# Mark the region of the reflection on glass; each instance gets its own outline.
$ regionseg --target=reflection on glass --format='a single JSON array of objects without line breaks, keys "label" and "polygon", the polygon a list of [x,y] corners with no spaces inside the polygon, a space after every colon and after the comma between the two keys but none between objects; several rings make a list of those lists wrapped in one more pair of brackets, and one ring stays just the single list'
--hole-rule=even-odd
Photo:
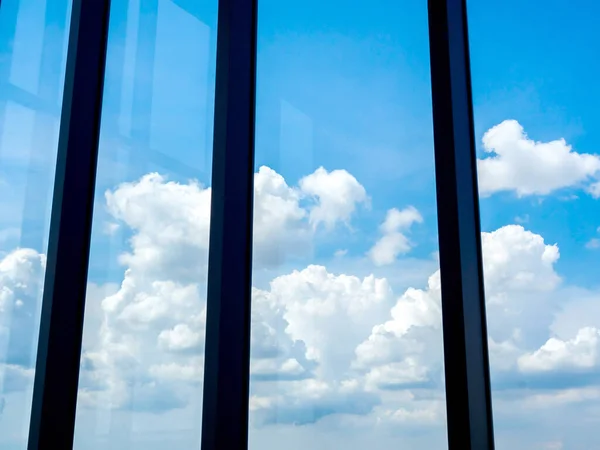
[{"label": "reflection on glass", "polygon": [[0,449],[26,449],[30,413],[47,245],[64,77],[70,8],[70,0],[4,0],[0,9],[0,312]]},{"label": "reflection on glass", "polygon": [[497,450],[565,450],[599,448],[600,440],[597,430],[600,419],[600,252],[600,138],[598,109],[600,62],[594,57],[600,50],[595,18],[600,11],[598,5],[590,3],[583,8],[557,2],[548,3],[511,1],[490,3],[472,0],[469,7],[475,121],[478,144],[478,162],[493,404]]},{"label": "reflection on glass", "polygon": [[388,445],[409,449],[446,448],[439,274],[437,270],[437,237],[426,3],[418,1],[330,2],[280,2],[268,0],[259,3],[256,152],[250,418],[250,449],[383,448]]},{"label": "reflection on glass", "polygon": [[98,170],[75,438],[75,449],[135,449],[198,448],[200,439],[203,368],[206,282],[210,208],[210,173],[215,60],[216,2],[156,0],[113,0],[111,10]]}]

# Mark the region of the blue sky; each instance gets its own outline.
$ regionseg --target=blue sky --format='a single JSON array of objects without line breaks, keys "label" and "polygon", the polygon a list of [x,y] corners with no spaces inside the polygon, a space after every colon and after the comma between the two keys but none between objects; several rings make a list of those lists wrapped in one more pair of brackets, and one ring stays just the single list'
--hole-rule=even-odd
[{"label": "blue sky", "polygon": [[[545,3],[535,2],[494,2],[493,6],[472,0],[469,5],[471,48],[471,58],[476,129],[478,138],[491,126],[507,118],[517,119],[534,140],[547,141],[563,137],[577,151],[583,153],[599,153],[600,137],[597,129],[598,113],[594,102],[600,95],[600,91],[595,79],[600,70],[600,63],[589,55],[599,52],[600,44],[594,37],[592,17],[597,6],[592,2],[583,2],[576,7],[558,2]],[[533,227],[551,242],[560,242],[562,253],[559,265],[561,272],[577,283],[589,285],[598,282],[593,269],[599,258],[594,252],[581,251],[581,245],[595,235],[598,220],[597,201],[582,194],[577,201],[565,202],[550,198],[532,214],[530,202],[511,202],[510,208],[503,207],[501,199],[482,206],[482,227],[488,230],[511,219],[509,215],[529,214]]]},{"label": "blue sky", "polygon": [[[258,448],[316,448],[400,445],[410,448],[446,448],[437,258],[437,231],[426,1],[373,0],[367,3],[262,0],[259,7],[256,148],[255,262],[250,446]],[[600,11],[592,1],[570,7],[561,2],[468,2],[475,129],[482,190],[481,208],[498,448],[588,449],[600,416],[600,286],[597,275],[600,256],[600,217],[594,185],[600,177],[600,133],[597,129],[600,62],[592,56],[600,51],[593,21]],[[110,27],[76,441],[76,448],[158,448],[197,445],[199,435],[205,288],[215,68],[217,2],[113,0]],[[3,0],[0,20],[0,286],[8,292],[0,307],[0,438],[3,448],[24,448],[37,316],[44,261],[64,64],[69,8],[66,0]],[[38,95],[50,108],[27,103],[28,95]],[[15,10],[17,19],[14,41],[10,36]]]}]

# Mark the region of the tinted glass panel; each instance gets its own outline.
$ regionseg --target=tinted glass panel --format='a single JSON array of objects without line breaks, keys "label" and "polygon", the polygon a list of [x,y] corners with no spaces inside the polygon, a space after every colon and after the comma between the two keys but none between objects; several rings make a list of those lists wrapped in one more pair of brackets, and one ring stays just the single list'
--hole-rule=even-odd
[{"label": "tinted glass panel", "polygon": [[600,444],[598,432],[600,388],[600,213],[600,137],[598,108],[600,64],[596,56],[600,51],[596,19],[600,9],[594,2],[486,2],[471,0],[469,4],[471,47],[484,261],[496,440],[498,450],[543,449],[596,449]]},{"label": "tinted glass panel", "polygon": [[107,62],[91,252],[75,442],[75,449],[137,449],[198,448],[200,439],[202,394],[207,262],[210,210],[210,181],[216,33],[216,1],[114,0],[111,9]]},{"label": "tinted glass panel", "polygon": [[25,449],[27,443],[42,296],[60,117],[70,11],[70,0],[3,0],[0,10],[0,449]]},{"label": "tinted glass panel", "polygon": [[426,3],[421,1],[327,2],[281,2],[269,0],[259,2],[257,113],[252,331],[250,449],[396,448],[442,448],[446,447],[443,369],[431,109],[428,36]]}]

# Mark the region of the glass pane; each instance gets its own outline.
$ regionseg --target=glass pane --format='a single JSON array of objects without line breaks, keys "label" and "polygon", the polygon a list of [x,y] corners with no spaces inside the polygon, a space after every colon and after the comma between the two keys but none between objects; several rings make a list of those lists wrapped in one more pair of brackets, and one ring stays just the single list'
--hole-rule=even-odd
[{"label": "glass pane", "polygon": [[216,1],[166,0],[113,0],[111,11],[97,183],[75,439],[75,449],[133,449],[198,448],[200,440],[203,368],[206,283],[210,209],[210,183],[216,40]]},{"label": "glass pane", "polygon": [[426,2],[381,0],[366,2],[328,1],[285,2],[266,0],[259,3],[257,107],[250,422],[250,449],[357,449],[393,447],[407,449],[446,448],[446,431],[435,193],[427,15]]},{"label": "glass pane", "polygon": [[597,22],[600,6],[595,3],[487,1],[470,0],[469,7],[473,83],[481,208],[481,215],[496,439],[498,450],[551,449],[585,450],[600,447],[598,424],[600,420],[600,203],[600,114],[597,105],[600,100],[600,63],[596,55],[600,53]]},{"label": "glass pane", "polygon": [[47,246],[64,78],[70,9],[70,0],[3,0],[0,10],[0,313],[0,449],[26,449],[31,405]]}]

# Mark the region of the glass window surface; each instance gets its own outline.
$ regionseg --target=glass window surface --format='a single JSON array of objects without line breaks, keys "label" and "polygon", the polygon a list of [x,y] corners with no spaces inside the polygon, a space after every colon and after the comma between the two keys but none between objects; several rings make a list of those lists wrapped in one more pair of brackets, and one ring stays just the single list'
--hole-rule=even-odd
[{"label": "glass window surface", "polygon": [[71,2],[67,0],[3,0],[0,10],[0,448],[8,450],[26,449],[27,444],[43,287],[59,128]]},{"label": "glass window surface", "polygon": [[111,7],[98,165],[75,437],[75,449],[135,449],[196,448],[200,446],[207,264],[210,210],[210,192],[216,41],[217,1],[113,0]]},{"label": "glass window surface", "polygon": [[498,450],[585,450],[599,447],[600,397],[600,138],[598,103],[600,98],[598,79],[600,73],[598,28],[596,19],[600,11],[595,2],[485,1],[469,0],[469,7],[473,92],[478,161],[483,250],[496,441]]},{"label": "glass window surface", "polygon": [[426,2],[377,0],[369,2],[283,2],[267,0],[258,3],[258,59],[254,230],[249,449],[397,448],[414,449],[447,447],[439,280],[427,13]]}]

